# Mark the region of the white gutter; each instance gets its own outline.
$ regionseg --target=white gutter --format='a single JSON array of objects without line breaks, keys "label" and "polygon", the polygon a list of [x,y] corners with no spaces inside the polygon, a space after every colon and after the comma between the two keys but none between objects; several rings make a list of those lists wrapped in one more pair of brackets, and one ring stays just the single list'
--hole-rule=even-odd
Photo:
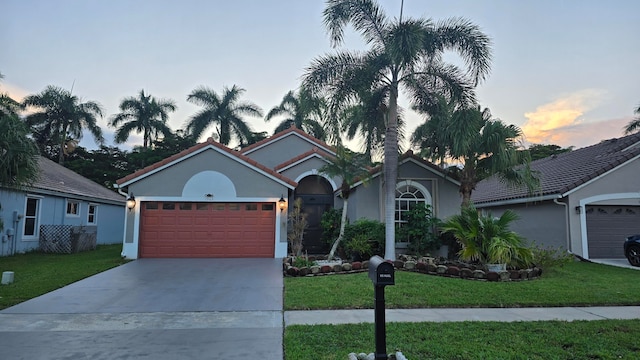
[{"label": "white gutter", "polygon": [[567,251],[572,254],[570,231],[569,211],[568,204],[566,203],[557,201],[561,198],[557,198],[552,201],[556,204],[564,206],[565,208],[565,221],[566,231]]},{"label": "white gutter", "polygon": [[476,204],[474,204],[476,208],[479,208],[493,206],[497,206],[510,205],[524,203],[540,201],[552,200],[561,198],[563,196],[556,194],[551,194],[553,195],[548,195],[532,198],[531,197],[527,198],[520,198],[491,202]]}]

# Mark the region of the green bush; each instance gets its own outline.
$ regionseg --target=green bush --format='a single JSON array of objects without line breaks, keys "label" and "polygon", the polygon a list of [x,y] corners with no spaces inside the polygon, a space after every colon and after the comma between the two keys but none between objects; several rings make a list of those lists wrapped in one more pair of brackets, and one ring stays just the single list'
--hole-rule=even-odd
[{"label": "green bush", "polygon": [[554,268],[561,268],[565,265],[573,261],[574,261],[574,256],[561,247],[543,247],[537,244],[531,247],[533,255],[533,264],[542,269],[548,271]]},{"label": "green bush", "polygon": [[410,210],[403,214],[404,223],[400,226],[396,228],[396,241],[405,241],[409,243],[408,249],[412,254],[419,255],[426,255],[427,252],[438,248],[441,244],[437,229],[441,222],[437,218],[432,216],[431,206],[426,204],[418,203],[413,206]]},{"label": "green bush", "polygon": [[352,224],[348,224],[345,228],[344,245],[344,249],[347,256],[352,258],[359,257],[363,259],[367,259],[374,255],[382,255],[384,250],[385,238],[385,224],[378,221],[363,218],[356,221]]},{"label": "green bush", "polygon": [[308,259],[308,257],[304,256],[296,256],[294,260],[292,265],[295,267],[299,268],[306,267],[310,267],[317,264],[315,263],[317,262]]},{"label": "green bush", "polygon": [[330,208],[324,212],[321,218],[321,239],[327,244],[332,245],[339,236],[341,221],[342,209]]}]

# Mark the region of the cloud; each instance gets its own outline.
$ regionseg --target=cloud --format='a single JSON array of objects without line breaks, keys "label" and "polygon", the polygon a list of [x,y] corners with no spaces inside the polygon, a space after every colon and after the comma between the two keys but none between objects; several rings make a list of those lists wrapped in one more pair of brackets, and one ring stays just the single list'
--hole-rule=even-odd
[{"label": "cloud", "polygon": [[528,119],[522,127],[521,127],[529,143],[548,144],[554,144],[561,145],[571,142],[569,128],[577,126],[586,123],[583,117],[584,114],[596,108],[603,102],[606,95],[605,91],[594,89],[586,89],[562,97],[551,102],[537,107],[535,111],[523,114]]},{"label": "cloud", "polygon": [[4,81],[0,81],[0,93],[5,93],[9,95],[13,100],[20,102],[25,97],[31,93],[28,91],[11,84],[10,83],[3,80]]}]

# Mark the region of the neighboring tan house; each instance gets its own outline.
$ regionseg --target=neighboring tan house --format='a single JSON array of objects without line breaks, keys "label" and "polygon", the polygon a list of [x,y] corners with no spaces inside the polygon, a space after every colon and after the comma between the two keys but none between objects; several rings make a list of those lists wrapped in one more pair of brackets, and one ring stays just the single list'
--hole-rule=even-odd
[{"label": "neighboring tan house", "polygon": [[113,244],[121,242],[124,229],[124,218],[125,198],[118,194],[44,157],[38,157],[39,177],[33,184],[22,189],[0,188],[0,217],[3,223],[2,238],[0,245],[0,256],[21,253],[39,248],[42,227],[52,225],[70,225],[97,232],[97,244]]},{"label": "neighboring tan house", "polygon": [[622,244],[627,236],[640,233],[640,133],[603,141],[597,144],[535,161],[531,163],[532,169],[538,172],[542,187],[534,194],[529,194],[526,190],[506,186],[493,177],[479,183],[471,196],[477,209],[489,210],[497,216],[507,209],[515,210],[521,218],[511,228],[533,242],[547,246],[561,247],[586,259],[624,258]]},{"label": "neighboring tan house", "polygon": [[[141,257],[285,257],[287,253],[287,210],[297,198],[303,199],[303,211],[308,214],[309,225],[304,238],[304,247],[309,254],[320,254],[328,252],[327,244],[321,241],[320,218],[327,209],[343,207],[339,195],[340,177],[330,178],[318,171],[336,155],[334,148],[296,128],[292,127],[238,151],[232,150],[210,139],[182,152],[118,180],[117,185],[135,199],[135,205],[127,212],[125,236],[123,240],[123,256],[134,259]],[[436,216],[444,218],[458,211],[460,202],[457,183],[444,175],[433,165],[409,153],[402,157],[399,167],[397,212],[405,211],[411,202],[424,202],[432,205]],[[381,168],[372,170],[372,181],[366,186],[357,183],[349,199],[349,218],[352,222],[362,217],[383,220],[382,183]]]}]

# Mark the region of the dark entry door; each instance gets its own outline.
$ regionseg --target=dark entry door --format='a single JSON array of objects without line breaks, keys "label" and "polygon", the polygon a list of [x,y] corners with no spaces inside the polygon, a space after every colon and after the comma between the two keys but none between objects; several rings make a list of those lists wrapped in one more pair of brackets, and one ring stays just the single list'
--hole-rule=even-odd
[{"label": "dark entry door", "polygon": [[329,251],[330,245],[325,243],[322,239],[321,218],[324,212],[333,206],[333,199],[332,195],[314,194],[307,195],[301,194],[295,197],[302,199],[302,210],[307,216],[308,227],[303,239],[303,249],[309,254],[319,255],[320,254],[327,254]]}]

